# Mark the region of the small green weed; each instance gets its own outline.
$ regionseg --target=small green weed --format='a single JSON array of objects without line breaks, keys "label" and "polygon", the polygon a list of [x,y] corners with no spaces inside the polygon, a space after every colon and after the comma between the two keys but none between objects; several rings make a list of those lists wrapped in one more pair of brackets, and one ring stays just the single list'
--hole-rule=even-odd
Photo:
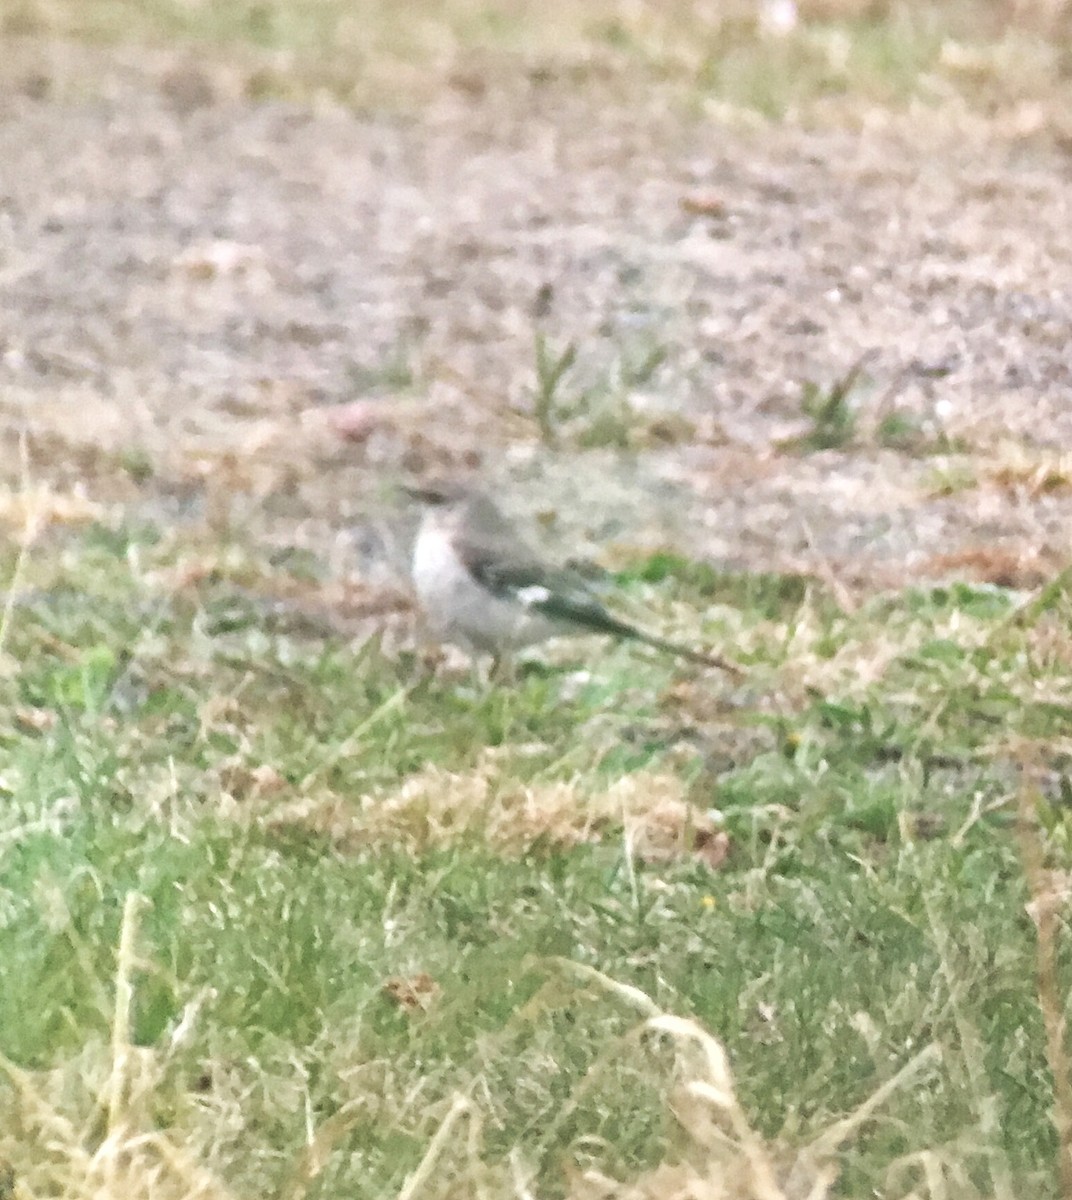
[{"label": "small green weed", "polygon": [[[648,425],[635,408],[630,395],[650,382],[669,356],[666,345],[645,339],[620,341],[614,348],[613,357],[603,369],[581,360],[578,344],[570,340],[561,350],[555,349],[541,330],[535,336],[535,381],[532,393],[533,414],[542,444],[556,448],[571,447],[581,449],[608,447],[629,450],[645,440]],[[652,435],[664,441],[669,430],[672,436],[692,428],[688,422],[670,417],[655,420]]]},{"label": "small green weed", "polygon": [[857,431],[858,417],[853,394],[860,381],[865,363],[870,356],[865,354],[827,388],[809,379],[802,384],[801,411],[811,422],[811,428],[799,440],[800,448],[811,451],[843,448],[853,441]]},{"label": "small green weed", "polygon": [[557,446],[559,442],[559,427],[564,403],[559,391],[564,379],[576,362],[577,356],[577,344],[569,341],[560,352],[552,348],[547,338],[541,331],[537,331],[535,338],[535,385],[533,398],[534,414],[541,439],[548,446]]}]

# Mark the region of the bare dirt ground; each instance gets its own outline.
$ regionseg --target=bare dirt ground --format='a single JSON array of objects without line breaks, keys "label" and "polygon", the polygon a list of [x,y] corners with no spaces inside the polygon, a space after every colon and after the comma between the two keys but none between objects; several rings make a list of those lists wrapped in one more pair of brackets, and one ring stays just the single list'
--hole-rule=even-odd
[{"label": "bare dirt ground", "polygon": [[[1068,150],[1015,119],[988,121],[959,112],[861,115],[854,131],[777,127],[735,117],[605,103],[597,83],[463,71],[419,115],[366,117],[338,106],[241,100],[224,76],[180,58],[7,40],[0,76],[0,472],[12,490],[25,486],[22,441],[35,484],[48,483],[58,517],[113,509],[164,520],[234,522],[267,544],[311,546],[335,571],[391,580],[401,573],[410,518],[392,488],[403,474],[470,464],[514,483],[515,506],[543,515],[555,541],[625,548],[677,545],[694,556],[757,570],[808,570],[867,588],[953,574],[1027,586],[1067,559],[1072,496],[1072,194]],[[555,350],[578,346],[563,393],[625,396],[610,437],[582,415],[565,425],[558,448],[542,444],[532,412],[537,330]],[[843,445],[817,452],[799,444],[815,427],[801,405],[809,381],[827,388],[867,353]]]}]

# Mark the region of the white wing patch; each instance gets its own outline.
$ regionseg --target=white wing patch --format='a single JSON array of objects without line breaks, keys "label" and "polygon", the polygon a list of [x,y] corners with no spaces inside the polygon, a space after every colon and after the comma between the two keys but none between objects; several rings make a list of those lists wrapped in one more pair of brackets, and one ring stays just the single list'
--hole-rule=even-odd
[{"label": "white wing patch", "polygon": [[546,603],[552,598],[553,594],[551,590],[543,586],[535,585],[521,588],[515,593],[518,600],[526,606],[531,607]]}]

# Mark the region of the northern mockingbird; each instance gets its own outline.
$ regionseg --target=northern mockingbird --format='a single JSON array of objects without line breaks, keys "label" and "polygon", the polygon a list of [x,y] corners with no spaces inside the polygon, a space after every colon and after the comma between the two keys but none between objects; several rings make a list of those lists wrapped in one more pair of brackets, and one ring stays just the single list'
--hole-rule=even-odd
[{"label": "northern mockingbird", "polygon": [[742,669],[716,655],[686,647],[645,632],[608,613],[578,572],[545,564],[485,493],[460,482],[434,482],[405,489],[427,506],[414,547],[412,574],[419,601],[439,635],[475,653],[492,655],[495,661],[526,645],[563,635],[601,634],[642,643],[687,660],[740,675]]}]

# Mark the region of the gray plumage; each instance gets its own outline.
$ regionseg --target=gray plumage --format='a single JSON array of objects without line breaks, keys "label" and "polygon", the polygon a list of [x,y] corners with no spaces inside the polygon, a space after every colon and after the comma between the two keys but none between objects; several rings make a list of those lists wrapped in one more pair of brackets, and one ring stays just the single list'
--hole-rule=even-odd
[{"label": "gray plumage", "polygon": [[741,674],[739,669],[719,656],[680,645],[641,630],[611,615],[578,572],[545,563],[485,493],[454,482],[429,484],[407,490],[428,505],[414,549],[413,574],[416,591],[429,619],[441,635],[474,651],[498,657],[520,647],[558,635],[591,633],[636,641],[693,662]]}]

